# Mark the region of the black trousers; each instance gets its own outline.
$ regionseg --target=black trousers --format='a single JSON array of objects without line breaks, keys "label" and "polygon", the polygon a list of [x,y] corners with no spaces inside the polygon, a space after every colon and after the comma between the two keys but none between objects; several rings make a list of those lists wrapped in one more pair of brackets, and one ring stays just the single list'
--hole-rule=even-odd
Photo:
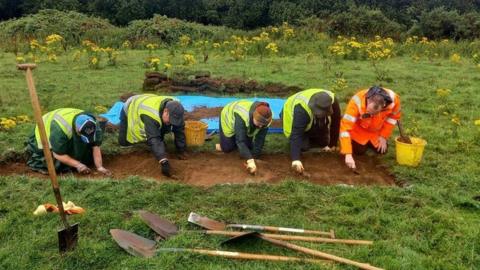
[{"label": "black trousers", "polygon": [[[235,136],[230,137],[226,137],[224,133],[223,132],[221,124],[221,119],[219,116],[219,126],[220,144],[222,151],[226,153],[233,151],[233,150],[237,149],[236,139]],[[247,136],[247,140],[246,143],[247,147],[251,150],[253,149],[253,138]]]},{"label": "black trousers", "polygon": [[[368,149],[370,149],[377,153],[378,154],[383,154],[380,152],[375,147],[370,141],[367,144],[363,145],[362,145],[353,140],[351,140],[352,144],[352,152],[357,155],[361,155],[365,154]],[[382,153],[384,154],[387,153],[388,149],[388,143],[387,145],[387,149],[385,153]]]},{"label": "black trousers", "polygon": [[306,151],[313,147],[325,147],[329,145],[330,139],[330,131],[327,124],[326,126],[321,126],[316,123],[314,123],[311,128],[310,130],[305,133],[304,134],[302,140],[302,145],[301,149],[302,151]]},{"label": "black trousers", "polygon": [[127,135],[127,131],[128,119],[122,107],[122,109],[120,115],[120,121],[119,132],[118,143],[122,146],[128,146],[133,145],[126,140]]}]

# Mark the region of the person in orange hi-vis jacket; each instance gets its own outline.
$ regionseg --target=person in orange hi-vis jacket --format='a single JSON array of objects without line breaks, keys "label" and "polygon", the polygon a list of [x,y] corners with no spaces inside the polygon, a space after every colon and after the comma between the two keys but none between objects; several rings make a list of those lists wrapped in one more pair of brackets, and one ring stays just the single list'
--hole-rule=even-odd
[{"label": "person in orange hi-vis jacket", "polygon": [[387,141],[401,116],[400,97],[391,90],[377,86],[359,91],[351,98],[341,121],[340,130],[340,147],[341,153],[345,155],[345,163],[349,168],[356,169],[355,161],[352,154],[364,154],[369,147],[379,153],[384,154],[387,150]]}]

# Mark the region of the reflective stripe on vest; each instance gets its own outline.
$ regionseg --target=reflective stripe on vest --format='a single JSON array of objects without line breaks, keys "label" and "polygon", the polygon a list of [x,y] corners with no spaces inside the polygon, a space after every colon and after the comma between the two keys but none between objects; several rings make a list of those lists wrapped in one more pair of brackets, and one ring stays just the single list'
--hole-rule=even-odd
[{"label": "reflective stripe on vest", "polygon": [[141,119],[141,115],[146,115],[153,119],[161,126],[162,126],[161,116],[159,111],[161,105],[163,101],[168,100],[177,100],[172,97],[168,96],[159,96],[152,94],[143,94],[141,95],[133,96],[129,102],[128,108],[126,108],[128,121],[127,126],[127,134],[126,138],[129,143],[136,143],[141,142],[146,140],[146,135],[144,123]]},{"label": "reflective stripe on vest", "polygon": [[[50,149],[51,147],[50,139],[51,131],[51,126],[54,120],[57,123],[65,135],[70,139],[73,137],[73,119],[79,114],[83,112],[83,110],[70,108],[61,108],[45,114],[42,117],[44,123],[45,129],[49,144]],[[35,136],[38,148],[43,150],[43,146],[41,142],[40,133],[37,124],[35,130]]]},{"label": "reflective stripe on vest", "polygon": [[308,89],[297,93],[289,97],[285,103],[283,109],[283,125],[284,135],[288,138],[290,137],[293,124],[293,120],[294,110],[295,106],[299,104],[304,108],[308,115],[310,120],[305,130],[306,131],[310,130],[314,119],[312,111],[308,105],[311,97],[315,94],[323,92],[327,93],[331,98],[333,105],[334,99],[334,94],[328,90],[320,89]]}]

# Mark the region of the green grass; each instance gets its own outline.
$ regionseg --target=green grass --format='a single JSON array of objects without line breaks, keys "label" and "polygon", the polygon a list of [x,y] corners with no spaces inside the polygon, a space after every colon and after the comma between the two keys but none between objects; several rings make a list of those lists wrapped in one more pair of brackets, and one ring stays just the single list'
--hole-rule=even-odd
[{"label": "green grass", "polygon": [[[393,83],[383,84],[401,94],[405,127],[429,142],[422,163],[417,169],[396,165],[393,147],[383,160],[400,179],[410,182],[409,188],[319,186],[291,179],[278,185],[217,186],[205,189],[173,183],[159,183],[136,178],[119,181],[87,181],[68,178],[60,180],[65,200],[71,200],[88,210],[85,215],[72,217],[71,221],[80,222],[80,244],[77,250],[62,257],[56,251],[56,229],[61,225],[57,215],[34,217],[31,212],[41,203],[54,201],[49,182],[25,177],[0,177],[0,269],[139,269],[144,268],[175,269],[324,269],[324,267],[301,264],[250,262],[233,262],[223,259],[181,254],[167,254],[148,260],[131,257],[116,246],[107,232],[111,228],[127,229],[147,237],[154,236],[133,211],[141,209],[151,210],[177,223],[183,229],[193,229],[186,221],[189,212],[194,211],[222,220],[336,230],[338,237],[375,240],[373,247],[351,247],[313,244],[307,246],[388,269],[477,269],[480,264],[480,203],[472,198],[480,193],[480,130],[472,123],[480,117],[479,103],[480,70],[465,60],[461,66],[446,60],[415,62],[408,57],[396,57],[383,63]],[[41,63],[34,74],[44,111],[69,106],[91,110],[97,105],[112,105],[124,91],[140,91],[143,76],[142,61],[148,54],[144,51],[129,51],[127,55],[121,55],[119,66],[90,71],[84,63],[74,63],[61,56],[59,64]],[[340,61],[329,65],[318,55],[307,63],[306,56],[301,55],[263,59],[263,64],[254,58],[235,63],[222,56],[211,56],[208,64],[195,64],[194,69],[210,70],[214,76],[235,77],[310,87],[332,88],[339,72],[348,81],[348,87],[338,92],[344,109],[346,100],[358,89],[376,83],[376,75],[368,61]],[[3,54],[0,58],[0,118],[32,113],[23,73],[15,70],[14,56]],[[7,132],[0,132],[0,151],[2,159],[23,151],[23,143],[34,124],[23,124]],[[222,239],[189,234],[182,234],[162,244],[169,247],[195,247],[216,248]],[[286,152],[286,140],[278,135],[268,137],[266,152]],[[242,250],[294,255],[295,253],[263,244],[258,246],[242,246]],[[103,146],[104,152],[113,153],[120,151],[112,134]],[[451,94],[443,100],[435,94],[438,87],[452,89]],[[448,104],[449,116],[439,112],[438,106]],[[461,123],[456,132],[451,117],[458,116]],[[335,264],[332,269],[354,269]],[[160,58],[168,59],[167,52],[161,51]],[[200,150],[212,149],[212,141]]]}]

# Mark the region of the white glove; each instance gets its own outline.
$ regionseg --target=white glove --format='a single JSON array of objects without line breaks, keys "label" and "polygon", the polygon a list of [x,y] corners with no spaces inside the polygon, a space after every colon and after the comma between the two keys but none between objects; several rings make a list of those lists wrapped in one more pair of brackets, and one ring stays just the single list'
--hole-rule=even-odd
[{"label": "white glove", "polygon": [[89,174],[91,172],[89,168],[85,165],[84,164],[79,162],[75,167],[79,173],[84,174]]},{"label": "white glove", "polygon": [[249,173],[251,174],[255,174],[257,170],[257,169],[254,159],[249,159],[246,161],[247,163],[246,167]]},{"label": "white glove", "polygon": [[356,169],[355,161],[354,160],[352,154],[346,154],[345,157],[345,163],[348,167],[352,169]]},{"label": "white glove", "polygon": [[292,161],[292,169],[296,171],[297,173],[302,174],[304,172],[304,168],[302,162],[299,160],[294,160],[296,161]]},{"label": "white glove", "polygon": [[328,146],[324,146],[326,147],[322,148],[322,151],[325,152],[331,152],[332,150],[333,149]]}]

